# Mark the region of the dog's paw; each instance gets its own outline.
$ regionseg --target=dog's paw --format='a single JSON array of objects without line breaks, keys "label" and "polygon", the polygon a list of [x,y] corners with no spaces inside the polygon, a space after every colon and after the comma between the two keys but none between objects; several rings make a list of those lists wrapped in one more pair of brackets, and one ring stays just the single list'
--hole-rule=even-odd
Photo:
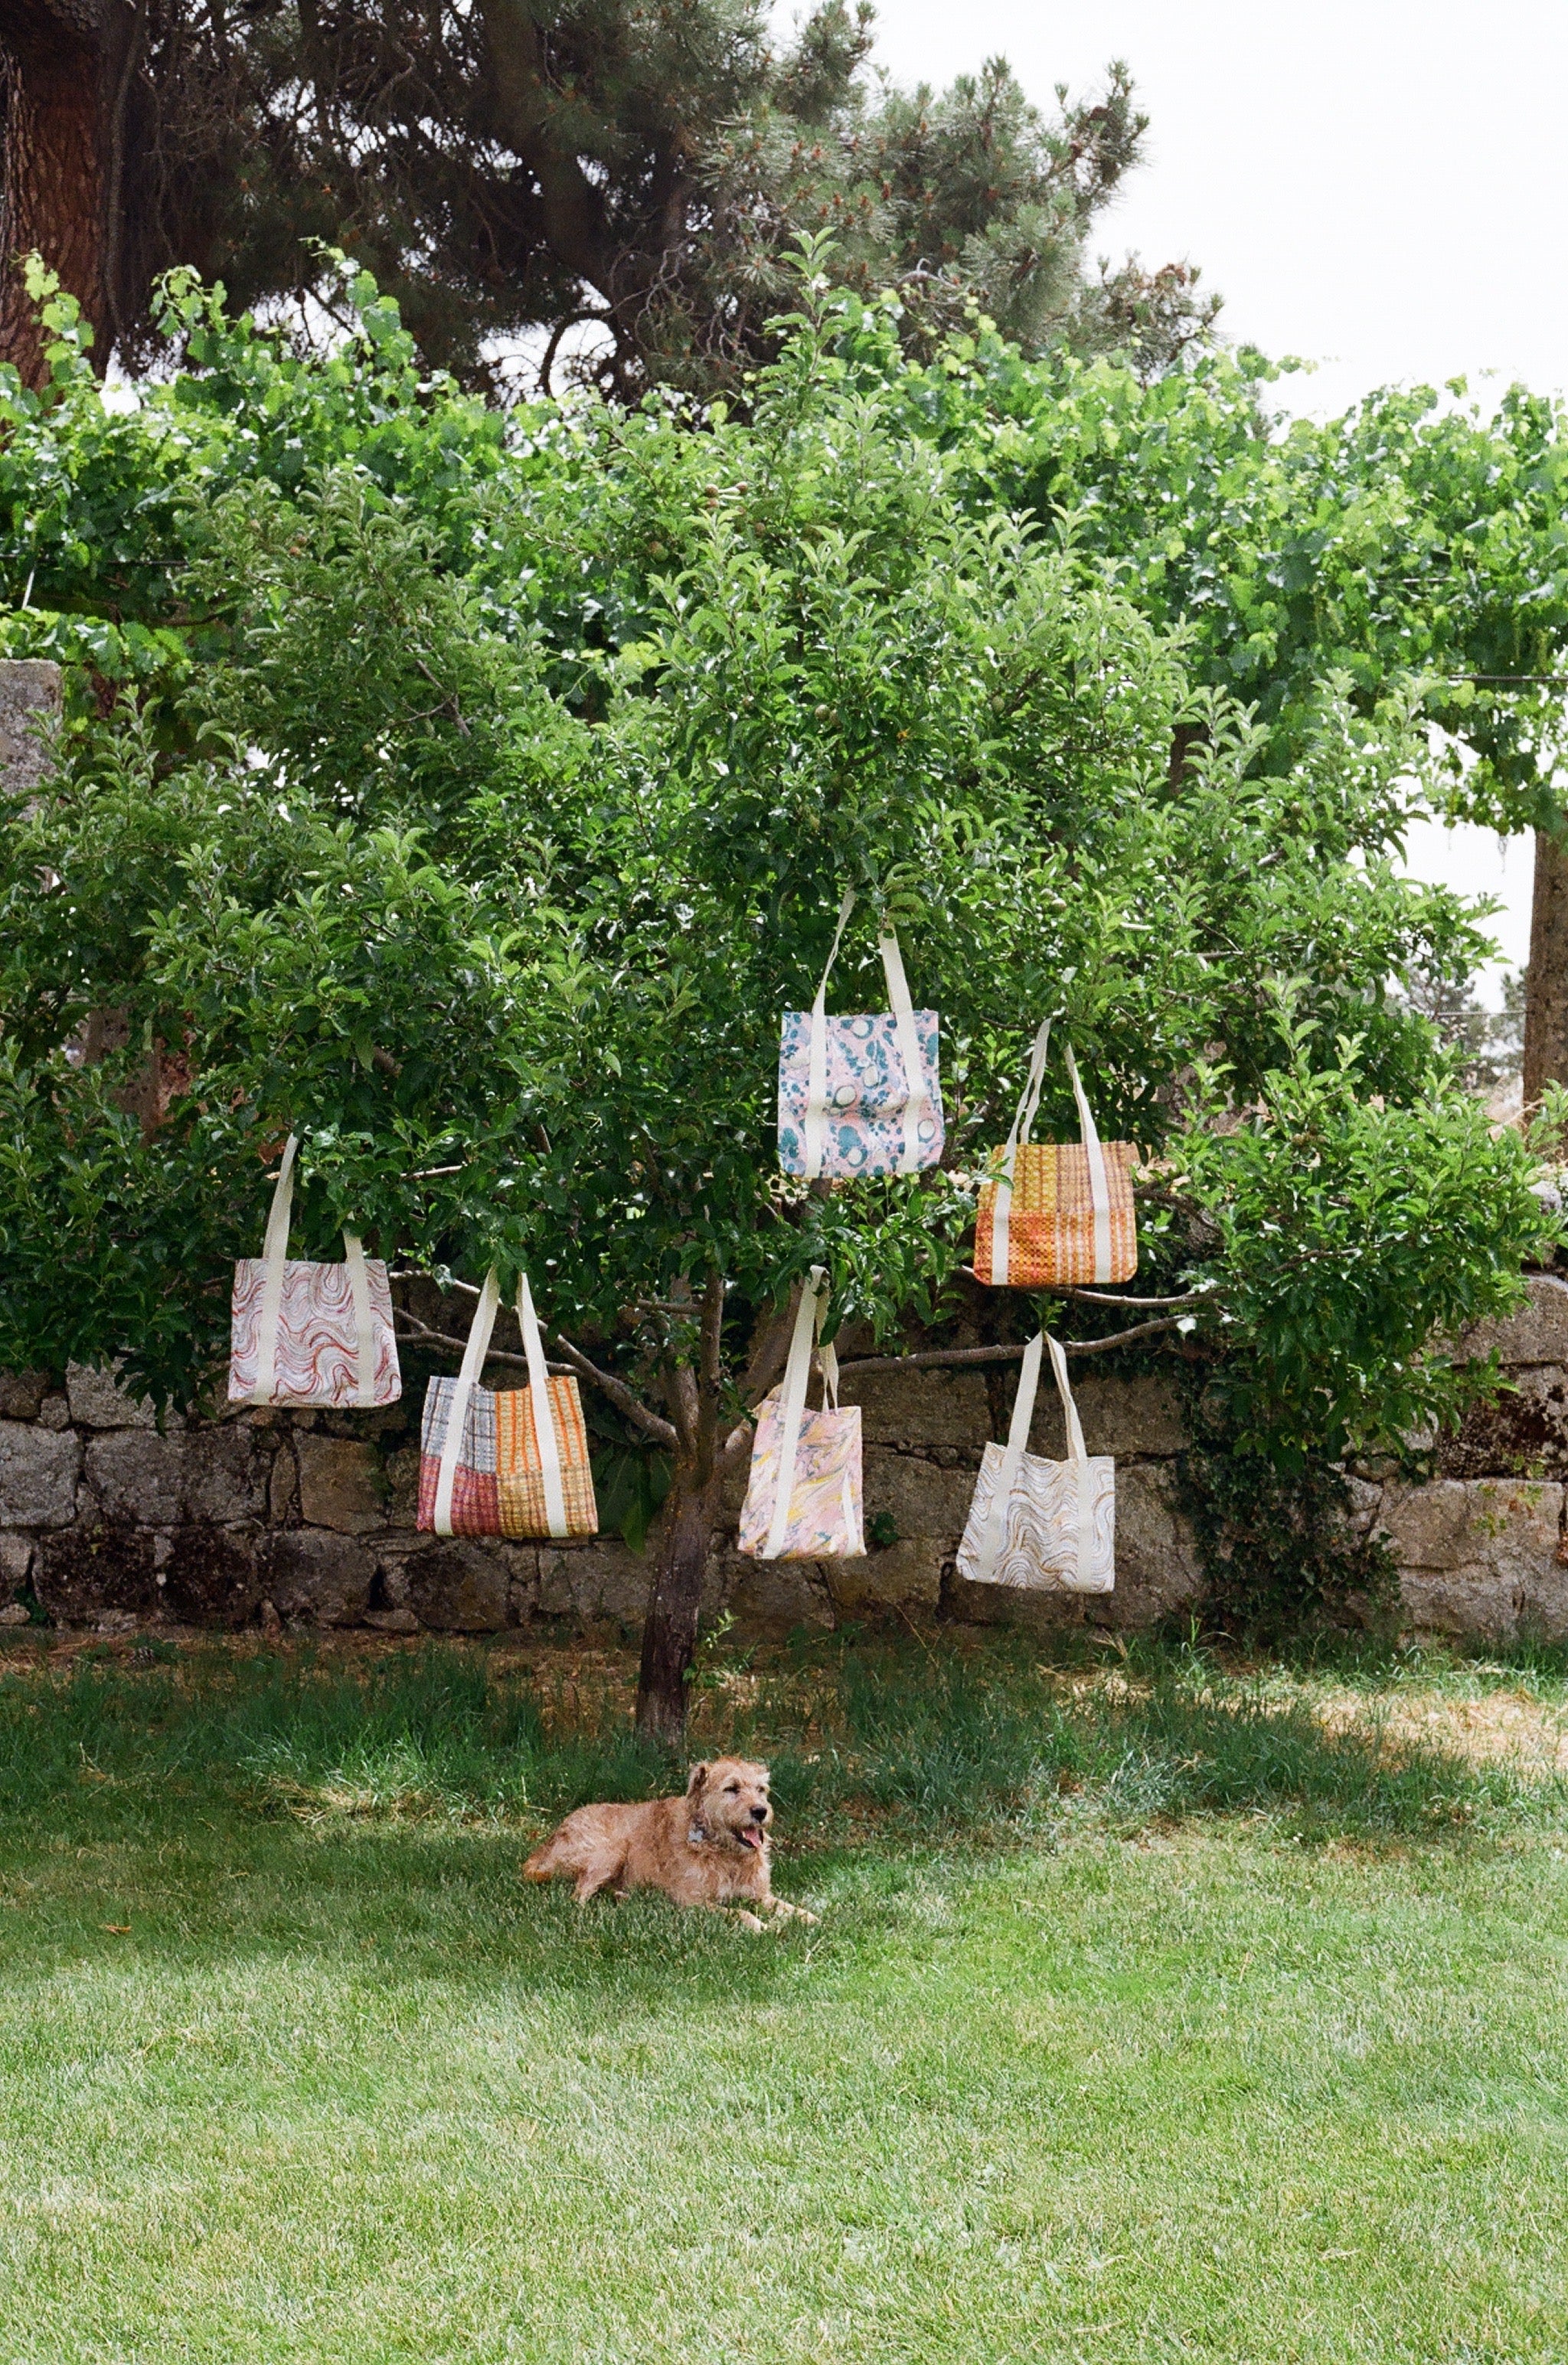
[{"label": "dog's paw", "polygon": [[734,1917],[741,1925],[755,1933],[762,1933],[767,1926],[755,1914],[745,1909],[739,1909]]}]

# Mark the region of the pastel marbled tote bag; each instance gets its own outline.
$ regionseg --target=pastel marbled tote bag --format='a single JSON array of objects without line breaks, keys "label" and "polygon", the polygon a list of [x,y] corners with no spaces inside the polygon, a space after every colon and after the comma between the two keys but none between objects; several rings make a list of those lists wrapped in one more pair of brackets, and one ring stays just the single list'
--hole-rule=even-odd
[{"label": "pastel marbled tote bag", "polygon": [[341,1264],[292,1260],[286,1256],[297,1138],[292,1135],[286,1145],[267,1224],[262,1258],[237,1261],[232,1292],[229,1401],[254,1405],[347,1409],[382,1407],[398,1400],[402,1388],[386,1262],[365,1259],[358,1235],[344,1229],[345,1261]]},{"label": "pastel marbled tote bag", "polygon": [[[1025,1590],[1109,1594],[1114,1587],[1114,1463],[1110,1457],[1088,1457],[1061,1347],[1041,1333],[1026,1348],[1007,1444],[988,1442],[957,1560],[957,1574],[963,1580]],[[1035,1405],[1043,1345],[1048,1345],[1066,1421],[1068,1459],[1059,1463],[1028,1453],[1026,1446]]]},{"label": "pastel marbled tote bag", "polygon": [[737,1550],[760,1560],[800,1560],[864,1556],[860,1407],[837,1406],[837,1359],[831,1345],[820,1349],[824,1404],[815,1412],[805,1405],[811,1365],[826,1304],[825,1272],[818,1266],[802,1290],[783,1386],[767,1395],[758,1411],[746,1496],[741,1517]]}]

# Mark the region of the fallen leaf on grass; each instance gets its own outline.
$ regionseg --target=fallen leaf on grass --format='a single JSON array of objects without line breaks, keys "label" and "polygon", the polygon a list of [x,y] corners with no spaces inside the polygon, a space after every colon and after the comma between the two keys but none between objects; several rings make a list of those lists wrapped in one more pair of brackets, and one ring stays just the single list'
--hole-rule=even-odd
[{"label": "fallen leaf on grass", "polygon": [[124,1935],[131,1934],[131,1925],[103,1924],[99,1926],[109,1934]]}]

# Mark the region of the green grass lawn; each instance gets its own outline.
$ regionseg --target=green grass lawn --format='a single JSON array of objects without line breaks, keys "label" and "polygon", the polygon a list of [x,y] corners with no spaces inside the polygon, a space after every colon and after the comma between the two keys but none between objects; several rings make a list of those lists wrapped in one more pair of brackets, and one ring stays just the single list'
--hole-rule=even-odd
[{"label": "green grass lawn", "polygon": [[64,1664],[25,1639],[0,1665],[0,2357],[11,2360],[1456,2360],[1568,2359],[1568,1808],[1555,1770],[1561,1675],[1404,1660],[1351,1671],[1229,1671],[1181,1653],[1051,1666],[1016,1642],[959,1648],[940,1633],[896,1650],[863,1640],[713,1671],[698,1706],[701,1739],[769,1750],[784,1812],[776,1885],[823,1918],[764,1937],[644,1900],[588,1910],[519,1884],[524,1844],[577,1798],[656,1788],[665,1771],[623,1738],[623,1663],[510,1647],[326,1657],[194,1648],[147,1664],[122,1650]]}]

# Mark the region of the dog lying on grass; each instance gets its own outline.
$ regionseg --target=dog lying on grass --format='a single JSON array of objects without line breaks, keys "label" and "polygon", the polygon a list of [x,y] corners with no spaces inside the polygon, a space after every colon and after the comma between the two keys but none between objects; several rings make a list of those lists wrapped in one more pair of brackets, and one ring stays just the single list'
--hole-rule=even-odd
[{"label": "dog lying on grass", "polygon": [[607,1886],[619,1897],[636,1888],[659,1889],[678,1904],[717,1910],[734,1904],[743,1923],[756,1932],[764,1928],[759,1912],[814,1922],[818,1917],[771,1894],[769,1830],[772,1821],[768,1768],[759,1763],[727,1757],[693,1766],[685,1793],[645,1803],[595,1803],[576,1810],[526,1861],[523,1877],[541,1883],[561,1876],[575,1878],[575,1899],[584,1904]]}]

